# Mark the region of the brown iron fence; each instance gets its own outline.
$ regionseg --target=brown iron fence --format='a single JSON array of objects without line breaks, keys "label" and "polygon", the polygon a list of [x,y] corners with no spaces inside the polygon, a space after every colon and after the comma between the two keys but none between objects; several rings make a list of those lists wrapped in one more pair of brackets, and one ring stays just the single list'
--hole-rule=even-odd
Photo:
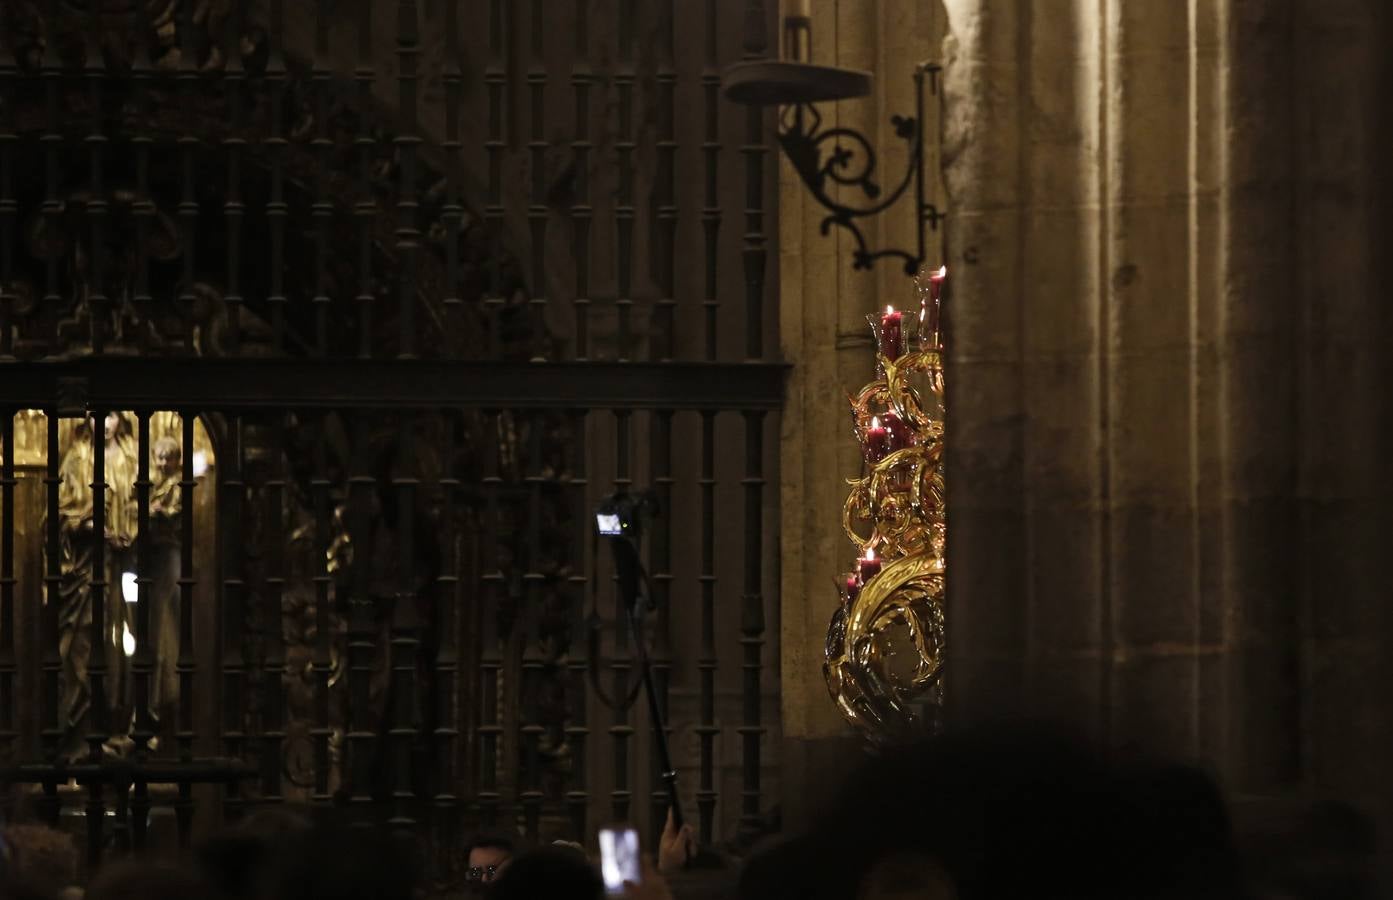
[{"label": "brown iron fence", "polygon": [[6,800],[61,824],[81,815],[92,862],[108,851],[178,843],[266,804],[304,803],[434,835],[445,879],[462,831],[482,824],[582,839],[605,818],[660,825],[666,805],[643,708],[602,702],[630,695],[636,676],[607,561],[590,529],[593,505],[608,492],[652,486],[663,510],[644,547],[654,583],[649,630],[660,696],[704,840],[728,840],[766,828],[775,628],[771,628],[777,413],[783,402],[772,272],[772,167],[763,118],[720,100],[718,71],[734,57],[763,54],[774,10],[740,0],[334,2],[129,0],[19,0],[4,5],[0,76],[0,757],[12,788]]}]

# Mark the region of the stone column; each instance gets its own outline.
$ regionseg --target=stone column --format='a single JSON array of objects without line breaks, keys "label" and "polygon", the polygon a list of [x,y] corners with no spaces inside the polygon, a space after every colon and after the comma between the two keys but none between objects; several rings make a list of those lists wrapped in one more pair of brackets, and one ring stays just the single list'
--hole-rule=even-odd
[{"label": "stone column", "polygon": [[1388,223],[1386,183],[1379,180],[1393,149],[1376,79],[1388,75],[1388,11],[1380,0],[1193,0],[1168,4],[1119,0],[945,0],[950,25],[945,154],[950,216],[949,541],[950,713],[968,718],[1013,709],[1068,717],[1108,740],[1211,761],[1239,794],[1337,793],[1388,814],[1393,723],[1383,691],[1393,680],[1393,578],[1383,560],[1389,527],[1390,374],[1389,254],[1375,247]]}]

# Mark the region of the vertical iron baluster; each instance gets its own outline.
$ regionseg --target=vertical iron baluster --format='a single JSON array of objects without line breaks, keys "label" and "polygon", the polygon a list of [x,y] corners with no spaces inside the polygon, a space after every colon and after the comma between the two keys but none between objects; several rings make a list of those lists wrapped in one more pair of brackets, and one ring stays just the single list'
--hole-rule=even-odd
[{"label": "vertical iron baluster", "polygon": [[[743,657],[743,714],[742,719],[743,763],[741,829],[751,833],[759,827],[760,807],[761,695],[761,663],[764,623],[762,588],[763,534],[762,510],[763,470],[763,412],[745,412],[746,455],[745,494],[745,572],[741,622]],[[746,285],[746,359],[759,361],[763,356],[763,310],[767,250],[764,232],[764,176],[768,149],[764,143],[765,109],[754,105],[748,109],[746,141],[742,148],[746,161],[746,223],[742,255]],[[762,59],[767,47],[767,25],[763,0],[748,0],[744,46],[746,59]]]},{"label": "vertical iron baluster", "polygon": [[764,731],[761,721],[761,682],[763,635],[765,620],[762,592],[763,534],[763,411],[748,411],[744,413],[746,453],[744,485],[744,585],[741,608],[740,642],[743,649],[743,715],[740,729],[743,746],[742,806],[740,820],[742,830],[750,834],[760,826],[760,763],[761,741]]},{"label": "vertical iron baluster", "polygon": [[502,346],[501,315],[505,302],[502,292],[502,281],[498,248],[501,244],[504,217],[502,175],[504,140],[504,91],[506,84],[506,67],[504,34],[506,26],[506,8],[504,0],[490,0],[488,60],[484,74],[487,97],[487,135],[485,143],[487,158],[487,190],[484,218],[488,239],[489,287],[484,301],[488,315],[491,358],[499,358]]},{"label": "vertical iron baluster", "polygon": [[546,152],[545,91],[548,80],[544,37],[546,21],[543,0],[531,0],[531,62],[526,77],[529,91],[530,113],[530,137],[528,142],[531,174],[530,199],[527,216],[530,228],[532,268],[529,305],[533,335],[532,358],[537,361],[545,360],[547,355],[546,308],[548,288],[546,276],[548,208],[546,202],[547,193]]},{"label": "vertical iron baluster", "polygon": [[[613,821],[628,821],[631,801],[629,754],[629,739],[634,731],[629,720],[629,707],[626,700],[630,691],[630,678],[632,665],[628,616],[615,574],[614,581],[615,612],[614,617],[615,643],[612,664],[613,680],[614,720],[609,730],[613,741],[614,785],[611,796]],[[613,481],[615,493],[628,493],[632,484],[630,465],[630,436],[631,412],[627,410],[615,410],[616,475]]]},{"label": "vertical iron baluster", "polygon": [[[218,468],[220,492],[219,507],[222,519],[222,550],[221,646],[222,686],[221,695],[223,752],[233,761],[244,758],[246,738],[245,709],[246,664],[245,655],[246,584],[245,579],[245,534],[243,516],[246,492],[243,477],[243,424],[241,415],[230,417],[227,424],[227,439]],[[227,784],[224,805],[224,817],[234,821],[242,816],[245,802],[242,796],[240,782],[234,779]]]},{"label": "vertical iron baluster", "polygon": [[443,553],[441,571],[437,579],[437,597],[433,606],[435,639],[434,693],[436,700],[433,731],[435,788],[433,799],[436,847],[452,849],[457,846],[456,819],[458,806],[455,760],[459,733],[458,724],[459,617],[461,580],[457,507],[460,483],[456,473],[456,454],[455,443],[458,413],[443,410],[444,437],[441,449],[442,464],[439,485],[441,496],[440,536]]},{"label": "vertical iron baluster", "polygon": [[[14,469],[15,450],[14,441],[14,409],[6,408],[0,412],[0,440],[3,456],[0,472],[0,759],[7,765],[13,762],[14,745],[17,735],[15,713],[18,699],[15,688],[17,665],[15,634],[14,592],[15,584],[14,548],[15,512],[14,492],[16,484]],[[8,811],[7,797],[0,811]]]},{"label": "vertical iron baluster", "polygon": [[7,53],[0,51],[0,359],[11,359],[14,353],[11,323],[15,298],[13,293],[14,273],[15,226],[18,213],[18,204],[14,192],[13,174],[14,166],[14,149],[19,137],[15,132],[12,104],[20,88],[17,73],[17,62]]},{"label": "vertical iron baluster", "polygon": [[587,746],[590,730],[588,726],[588,661],[585,650],[587,646],[587,548],[590,543],[593,525],[589,507],[586,455],[587,414],[583,409],[571,413],[571,447],[572,453],[570,481],[574,530],[572,539],[570,572],[567,588],[571,610],[569,620],[575,638],[568,656],[568,674],[567,695],[571,699],[566,734],[571,753],[570,783],[566,796],[570,814],[573,840],[588,842],[587,818],[589,804]]},{"label": "vertical iron baluster", "polygon": [[[137,760],[144,761],[150,753],[150,741],[154,736],[150,714],[151,680],[155,667],[155,657],[151,650],[152,636],[150,608],[153,601],[151,585],[153,538],[151,532],[150,411],[143,409],[137,411],[137,473],[134,485],[137,505],[137,521],[136,608],[134,633],[136,650],[131,667],[133,679],[133,730],[134,752]],[[148,786],[142,779],[134,783],[131,836],[136,851],[144,850],[150,805]]]},{"label": "vertical iron baluster", "polygon": [[247,142],[244,136],[244,98],[246,73],[242,61],[241,40],[243,32],[245,4],[239,2],[233,4],[227,30],[224,35],[223,48],[226,64],[223,74],[224,91],[228,101],[230,127],[222,140],[222,144],[227,167],[226,194],[224,205],[224,216],[227,239],[226,261],[227,342],[232,355],[237,355],[241,341],[240,320],[243,302],[240,283],[242,227],[245,208],[242,198],[242,156]]},{"label": "vertical iron baluster", "polygon": [[[180,537],[179,600],[179,631],[176,670],[179,691],[176,741],[179,760],[184,763],[193,763],[196,737],[194,722],[194,680],[196,669],[193,641],[194,594],[197,581],[194,572],[195,508],[194,437],[197,412],[189,409],[179,410],[181,425]],[[191,782],[181,780],[175,806],[179,848],[186,851],[191,846],[194,805]]]},{"label": "vertical iron baluster", "polygon": [[656,80],[659,93],[656,189],[658,193],[657,220],[659,297],[654,310],[655,320],[652,329],[654,342],[650,352],[651,357],[658,360],[671,360],[675,354],[675,254],[677,219],[676,192],[676,168],[675,95],[677,81],[674,38],[675,0],[663,0],[659,4],[659,59]]},{"label": "vertical iron baluster", "polygon": [[270,0],[268,56],[264,72],[267,92],[270,96],[269,117],[263,142],[271,163],[271,185],[266,210],[271,249],[270,272],[270,292],[267,298],[271,320],[273,349],[278,356],[285,353],[285,308],[287,301],[284,291],[284,238],[288,207],[284,198],[284,171],[287,140],[283,135],[285,93],[287,81],[287,73],[283,42],[284,25],[283,0]]},{"label": "vertical iron baluster", "polygon": [[445,293],[442,301],[444,309],[445,356],[454,357],[461,355],[461,339],[464,320],[459,285],[459,250],[463,212],[461,197],[460,175],[463,165],[460,135],[460,111],[463,100],[463,75],[460,65],[460,52],[458,29],[458,0],[445,0],[445,58],[441,77],[445,88],[445,138],[441,145],[447,159],[444,177],[446,193],[441,215],[446,230],[445,249]]},{"label": "vertical iron baluster", "polygon": [[500,523],[499,495],[502,487],[500,449],[501,418],[498,412],[485,410],[482,417],[485,426],[482,435],[485,469],[482,481],[486,508],[482,539],[485,545],[484,569],[481,577],[483,601],[480,605],[478,629],[480,636],[479,723],[477,727],[480,765],[478,799],[481,821],[487,828],[497,825],[500,800],[498,781],[498,752],[502,731],[502,712],[498,697],[502,665],[498,616],[503,600],[505,582],[501,567],[498,531]]},{"label": "vertical iron baluster", "polygon": [[317,163],[314,179],[314,199],[311,207],[314,224],[315,258],[315,291],[311,302],[314,310],[315,355],[323,357],[329,354],[328,326],[330,306],[328,270],[331,254],[336,251],[331,247],[330,229],[334,212],[329,192],[329,184],[333,163],[334,144],[329,125],[329,106],[332,74],[331,65],[330,30],[331,21],[330,0],[315,0],[314,42],[311,78],[311,90],[314,106],[315,132],[311,142]]},{"label": "vertical iron baluster", "polygon": [[[368,126],[360,121],[354,140],[359,168],[358,177],[358,196],[354,206],[358,240],[358,267],[359,286],[355,301],[358,311],[358,358],[366,359],[372,356],[373,310],[374,291],[372,274],[373,230],[377,210],[372,180],[375,141]],[[357,64],[354,71],[359,107],[364,110],[372,108],[373,88],[375,71],[371,64],[373,53],[372,0],[360,0],[359,11]]]},{"label": "vertical iron baluster", "polygon": [[90,129],[85,137],[89,156],[89,188],[83,210],[90,226],[92,245],[88,256],[90,292],[88,300],[90,320],[92,353],[99,355],[104,352],[106,339],[105,316],[108,311],[108,299],[105,292],[105,235],[108,206],[104,192],[104,154],[107,138],[103,131],[103,87],[106,77],[101,43],[99,10],[94,6],[89,10],[83,76],[86,84],[91,118]]},{"label": "vertical iron baluster", "polygon": [[313,469],[310,483],[314,516],[314,538],[315,634],[312,663],[314,699],[314,724],[310,733],[313,744],[315,786],[312,799],[317,805],[330,802],[330,738],[332,734],[330,719],[331,638],[330,633],[330,610],[332,578],[328,570],[328,556],[331,543],[330,485],[326,447],[326,414],[319,413],[314,428]]},{"label": "vertical iron baluster", "polygon": [[416,675],[419,638],[416,562],[417,554],[415,527],[417,489],[414,420],[407,412],[397,431],[399,449],[395,471],[389,474],[396,498],[398,580],[391,615],[391,689],[393,693],[394,718],[391,734],[393,811],[390,826],[409,835],[416,827],[415,775],[413,761],[418,735]]},{"label": "vertical iron baluster", "polygon": [[631,339],[632,289],[632,248],[635,210],[634,205],[634,152],[636,147],[633,122],[634,90],[636,79],[634,61],[635,0],[619,0],[618,43],[618,58],[614,81],[618,94],[618,128],[615,146],[619,179],[616,202],[617,261],[616,265],[617,295],[616,303],[618,320],[616,358],[625,362],[629,357]]},{"label": "vertical iron baluster", "polygon": [[[59,127],[63,119],[60,113],[59,96],[63,74],[59,48],[53,43],[45,45],[40,71],[45,97],[45,132],[39,139],[44,149],[45,180],[44,197],[41,209],[46,234],[60,234],[63,228],[61,220],[64,204],[58,193],[60,188],[59,153],[63,140]],[[58,332],[61,309],[65,303],[59,280],[62,254],[50,252],[46,254],[45,292],[43,300],[45,332],[50,342],[48,353],[53,356],[63,351]],[[59,0],[49,0],[45,18],[47,22],[59,22]]]},{"label": "vertical iron baluster", "polygon": [[399,130],[394,139],[398,160],[399,188],[397,207],[396,249],[399,262],[399,320],[400,332],[398,357],[404,359],[416,357],[415,315],[416,311],[416,255],[421,241],[417,220],[419,203],[416,194],[416,155],[421,139],[417,133],[418,122],[417,95],[419,44],[418,8],[415,0],[398,0],[398,34]]},{"label": "vertical iron baluster", "polygon": [[[746,344],[745,357],[751,361],[763,358],[763,321],[767,249],[764,231],[764,181],[768,148],[764,142],[766,108],[752,104],[747,110],[746,142],[741,149],[746,161],[746,223],[742,255],[746,286]],[[744,59],[751,60],[763,58],[767,47],[767,23],[762,0],[748,0],[745,26]]]},{"label": "vertical iron baluster", "polygon": [[[657,501],[658,512],[653,523],[650,556],[652,600],[656,608],[656,624],[652,657],[653,687],[665,727],[668,720],[669,689],[672,664],[671,627],[671,592],[672,586],[671,555],[673,510],[672,439],[673,411],[657,410],[651,416],[650,466],[651,480]],[[657,728],[660,724],[655,722],[651,756],[651,804],[654,847],[663,829],[669,798],[658,748]]]},{"label": "vertical iron baluster", "polygon": [[519,794],[524,816],[526,837],[533,841],[538,840],[543,799],[540,765],[540,740],[546,729],[540,724],[539,701],[543,661],[540,655],[540,626],[543,600],[542,591],[544,577],[540,570],[540,555],[543,477],[541,471],[543,416],[535,413],[529,417],[525,477],[527,488],[527,506],[525,540],[526,569],[523,575],[525,601],[522,658],[520,674],[521,725],[520,732],[523,754],[523,770]]},{"label": "vertical iron baluster", "polygon": [[[57,408],[47,410],[46,461],[46,567],[44,579],[45,601],[40,612],[41,681],[40,704],[41,741],[45,758],[52,763],[59,763],[67,724],[67,713],[62,704],[63,664],[60,652],[60,634],[57,610],[61,603],[61,524],[60,501],[61,470],[59,435],[60,431],[59,412]],[[55,780],[43,782],[44,797],[41,807],[44,820],[50,827],[58,827],[61,809],[61,802]]]},{"label": "vertical iron baluster", "polygon": [[[65,731],[66,711],[62,709],[62,660],[60,654],[60,637],[57,611],[61,603],[62,571],[61,522],[60,501],[61,467],[59,436],[59,411],[50,408],[47,412],[46,473],[46,542],[45,601],[40,612],[41,682],[41,736],[45,757],[52,762],[58,760]],[[53,806],[50,810],[52,821],[57,819],[57,809]],[[46,792],[52,792],[53,786],[45,784]],[[53,791],[51,800],[58,796]]]},{"label": "vertical iron baluster", "polygon": [[705,132],[702,146],[705,163],[705,198],[702,212],[705,258],[705,287],[703,296],[705,360],[715,362],[717,357],[717,333],[719,234],[723,211],[719,203],[719,171],[721,146],[719,133],[720,109],[719,89],[721,83],[718,50],[718,0],[706,0],[705,57],[701,78],[704,96]]},{"label": "vertical iron baluster", "polygon": [[377,735],[372,714],[371,687],[375,661],[373,602],[371,595],[372,506],[374,501],[375,481],[371,473],[370,423],[366,411],[349,412],[351,427],[351,473],[349,478],[350,534],[354,550],[351,569],[352,585],[349,598],[348,629],[349,730],[347,734],[350,794],[349,798],[356,820],[369,820],[373,798],[371,781],[374,744]]},{"label": "vertical iron baluster", "polygon": [[285,511],[286,480],[285,461],[285,423],[283,414],[273,412],[270,428],[270,448],[269,475],[264,486],[266,550],[264,554],[265,626],[263,639],[269,643],[264,644],[262,724],[262,802],[282,803],[283,750],[286,734],[285,709],[285,671],[286,663],[283,612],[283,600],[287,578]]},{"label": "vertical iron baluster", "polygon": [[[89,425],[92,429],[92,554],[89,598],[91,618],[90,627],[90,650],[87,667],[89,700],[86,741],[89,747],[89,761],[98,767],[103,763],[104,743],[109,739],[106,680],[108,676],[107,655],[110,639],[106,614],[106,556],[107,496],[104,423],[107,411],[99,408],[92,411]],[[86,812],[88,865],[94,868],[100,864],[104,845],[103,834],[105,811],[102,778],[94,777],[89,781]]]},{"label": "vertical iron baluster", "polygon": [[590,228],[593,209],[590,204],[589,159],[593,145],[589,138],[590,130],[589,97],[593,76],[589,63],[588,5],[592,0],[575,0],[575,61],[573,65],[571,82],[574,87],[575,124],[572,145],[575,176],[573,202],[570,212],[573,223],[573,252],[575,268],[575,324],[576,334],[575,355],[578,360],[587,360],[590,354],[589,321],[589,306]]},{"label": "vertical iron baluster", "polygon": [[[142,351],[149,351],[154,329],[150,323],[157,321],[150,281],[150,227],[156,212],[150,185],[150,164],[153,139],[145,122],[131,135],[130,142],[134,150],[136,171],[136,191],[131,210],[134,223],[137,256],[134,289],[131,299],[136,319],[142,323],[135,344]],[[142,6],[136,31],[131,76],[136,110],[145,115],[151,111],[151,88],[155,75],[151,46],[153,31],[148,8]],[[237,293],[237,269],[229,255],[229,338],[236,339],[234,297]],[[229,247],[236,243],[231,221],[229,221]],[[235,135],[237,119],[234,112],[234,128],[229,134]]]},{"label": "vertical iron baluster", "polygon": [[194,290],[196,275],[196,238],[199,209],[196,190],[196,158],[198,139],[192,132],[193,125],[198,119],[195,113],[199,79],[194,42],[193,6],[187,3],[180,6],[178,33],[180,37],[180,59],[177,76],[183,126],[177,141],[180,151],[181,173],[181,198],[178,206],[181,240],[180,248],[183,265],[178,301],[180,316],[184,330],[184,351],[191,356],[195,353],[195,334],[194,307],[197,300]]},{"label": "vertical iron baluster", "polygon": [[701,638],[698,665],[700,676],[700,724],[696,730],[700,739],[700,784],[696,795],[700,818],[700,841],[708,845],[714,838],[714,812],[718,796],[715,785],[714,743],[720,732],[715,719],[715,680],[717,665],[715,638],[715,428],[716,412],[704,409],[701,413],[701,464],[699,484],[701,500],[701,566],[699,578],[700,588]]}]

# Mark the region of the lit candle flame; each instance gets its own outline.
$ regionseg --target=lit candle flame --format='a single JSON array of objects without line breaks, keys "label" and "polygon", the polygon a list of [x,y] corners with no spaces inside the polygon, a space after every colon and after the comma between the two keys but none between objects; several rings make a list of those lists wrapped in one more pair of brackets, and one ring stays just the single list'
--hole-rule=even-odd
[{"label": "lit candle flame", "polygon": [[946,278],[947,269],[946,264],[943,264],[935,275],[939,278]]},{"label": "lit candle flame", "polygon": [[130,657],[134,655],[136,650],[136,641],[128,625],[123,624],[122,642],[124,655]]},{"label": "lit candle flame", "polygon": [[873,416],[871,424],[871,429],[876,429],[881,427],[880,422],[877,416]]},{"label": "lit candle flame", "polygon": [[895,311],[892,305],[887,305],[886,310],[886,315],[891,314]]},{"label": "lit candle flame", "polygon": [[875,561],[875,552],[873,548],[868,547],[866,551],[865,557],[864,557],[866,561]]}]

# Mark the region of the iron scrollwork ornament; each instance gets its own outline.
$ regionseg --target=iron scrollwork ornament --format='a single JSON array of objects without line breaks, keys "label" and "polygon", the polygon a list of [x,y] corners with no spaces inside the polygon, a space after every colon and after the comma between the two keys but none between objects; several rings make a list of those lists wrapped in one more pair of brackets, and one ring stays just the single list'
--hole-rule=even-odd
[{"label": "iron scrollwork ornament", "polygon": [[[916,116],[893,116],[891,120],[896,137],[904,143],[909,157],[907,168],[891,189],[884,186],[878,158],[871,141],[859,131],[845,127],[824,128],[822,116],[812,102],[782,106],[778,140],[793,167],[814,198],[827,212],[820,224],[820,233],[827,236],[834,226],[848,231],[854,240],[853,268],[868,270],[880,259],[900,259],[906,274],[914,276],[924,263],[926,254],[926,229],[936,230],[944,215],[926,196],[923,114],[926,77],[930,94],[937,97],[937,65],[926,63],[915,67]],[[879,214],[898,204],[913,189],[916,212],[917,245],[912,249],[895,248],[873,249],[859,221]],[[864,202],[843,202],[841,188],[850,188],[864,196]]]}]

